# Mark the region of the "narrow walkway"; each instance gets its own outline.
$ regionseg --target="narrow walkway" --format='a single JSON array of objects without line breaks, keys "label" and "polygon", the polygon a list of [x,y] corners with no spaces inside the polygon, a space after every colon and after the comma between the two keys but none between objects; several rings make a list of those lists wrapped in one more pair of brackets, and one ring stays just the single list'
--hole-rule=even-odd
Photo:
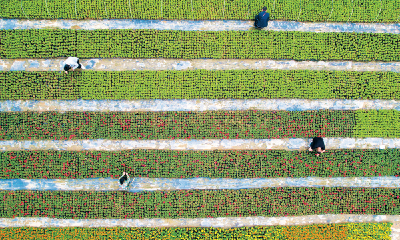
[{"label": "narrow walkway", "polygon": [[[346,177],[326,178],[318,177],[296,178],[255,178],[251,179],[203,178],[179,179],[169,178],[133,178],[128,188],[128,192],[155,191],[180,190],[201,189],[230,189],[234,190],[273,187],[351,187],[374,188],[400,188],[400,177],[389,176],[387,177]],[[90,178],[88,179],[0,179],[0,190],[13,190],[70,191],[75,191],[79,190],[88,191],[110,191],[123,190],[119,188],[118,179],[106,178]]]},{"label": "narrow walkway", "polygon": [[267,110],[276,111],[280,110],[293,111],[320,110],[356,110],[360,109],[371,110],[392,109],[400,111],[400,100],[356,100],[334,99],[313,100],[307,99],[252,99],[248,100],[244,99],[184,99],[164,100],[158,99],[156,100],[8,100],[0,101],[0,112],[40,111],[57,111],[61,112],[74,111],[96,111],[100,112],[119,111],[123,112],[136,111],[206,111],[229,110]]},{"label": "narrow walkway", "polygon": [[318,224],[362,223],[369,223],[390,222],[394,223],[392,229],[391,239],[396,240],[400,239],[400,215],[366,215],[344,214],[327,214],[325,215],[310,215],[287,217],[249,217],[221,218],[169,219],[82,219],[63,219],[41,218],[0,218],[0,227],[94,227],[150,227],[154,228],[169,227],[203,227],[226,228],[264,226],[282,225],[287,226]]},{"label": "narrow walkway", "polygon": [[[78,151],[92,150],[105,151],[118,151],[136,149],[182,150],[270,150],[304,151],[308,149],[312,139],[291,138],[289,139],[220,139],[198,140],[105,140],[101,139],[91,140],[48,140],[18,141],[14,140],[6,141],[0,141],[0,151],[44,150],[55,150]],[[400,138],[393,138],[389,139],[379,138],[324,138],[325,145],[327,146],[327,152],[330,149],[373,149],[400,148]]]},{"label": "narrow walkway", "polygon": [[[47,29],[51,28],[68,29],[81,29],[85,30],[104,29],[146,29],[169,30],[196,31],[223,31],[232,30],[243,31],[254,30],[253,25],[255,21],[225,20],[211,20],[201,21],[179,20],[143,20],[135,19],[93,20],[28,20],[6,19],[0,19],[0,29]],[[374,33],[385,33],[400,34],[400,24],[372,23],[343,23],[337,22],[321,23],[286,21],[277,21],[269,21],[268,27],[263,30],[282,31],[322,32],[341,32]]]},{"label": "narrow walkway", "polygon": [[[261,70],[265,69],[278,70],[314,70],[347,71],[385,71],[400,72],[400,62],[363,62],[341,61],[306,61],[284,60],[265,60],[243,59],[195,59],[191,60],[185,59],[96,59],[80,59],[81,64],[85,66],[87,70],[104,71],[129,71],[152,70],[156,71],[165,70],[195,70],[199,69],[214,70],[239,70],[248,69]],[[67,58],[56,58],[52,59],[0,59],[0,71],[62,71],[63,61]]]}]

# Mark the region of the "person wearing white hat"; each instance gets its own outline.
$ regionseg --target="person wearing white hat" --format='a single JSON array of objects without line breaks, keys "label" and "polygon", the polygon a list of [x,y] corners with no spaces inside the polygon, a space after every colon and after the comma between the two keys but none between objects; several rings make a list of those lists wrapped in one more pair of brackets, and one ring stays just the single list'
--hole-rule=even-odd
[{"label": "person wearing white hat", "polygon": [[75,57],[68,57],[64,62],[64,70],[67,75],[68,73],[68,72],[71,68],[73,72],[76,69],[84,69],[86,68],[79,63],[79,58]]},{"label": "person wearing white hat", "polygon": [[317,152],[316,156],[319,156],[320,154],[325,152],[325,145],[323,139],[320,137],[314,137],[310,145],[309,151],[311,151],[316,150]]},{"label": "person wearing white hat", "polygon": [[128,187],[130,182],[130,178],[128,174],[125,172],[123,172],[123,174],[119,179],[120,188],[123,190],[127,190]]}]

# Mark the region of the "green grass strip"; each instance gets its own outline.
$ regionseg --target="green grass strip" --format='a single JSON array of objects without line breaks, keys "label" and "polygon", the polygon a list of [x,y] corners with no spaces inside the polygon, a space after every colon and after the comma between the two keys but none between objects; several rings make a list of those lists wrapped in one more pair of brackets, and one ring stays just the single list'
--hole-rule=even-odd
[{"label": "green grass strip", "polygon": [[64,191],[0,191],[0,217],[4,218],[27,217],[45,217],[63,219],[118,219],[169,218],[173,219],[182,218],[250,217],[255,216],[266,216],[270,217],[333,214],[400,215],[399,189],[377,188],[354,188],[334,187],[330,188],[300,187],[279,187],[277,188],[243,189],[239,190],[195,190],[161,191],[131,193],[122,191],[110,192]]},{"label": "green grass strip", "polygon": [[21,239],[28,236],[38,240],[43,240],[62,239],[66,240],[71,239],[83,240],[96,238],[101,240],[105,235],[109,239],[163,239],[167,240],[178,239],[260,239],[265,238],[278,240],[297,239],[313,239],[317,240],[326,239],[365,239],[369,238],[376,239],[390,239],[391,229],[393,223],[388,222],[382,223],[356,223],[334,224],[316,224],[304,225],[282,226],[268,226],[242,227],[226,229],[225,228],[199,227],[182,228],[178,227],[148,228],[149,227],[131,228],[122,227],[102,228],[60,227],[48,227],[44,228],[28,227],[22,227],[0,228],[0,237],[3,239]]},{"label": "green grass strip", "polygon": [[88,71],[78,72],[67,75],[61,72],[48,71],[44,72],[12,71],[0,71],[0,100],[48,100],[52,99],[73,100],[79,99],[94,100],[112,99],[117,100],[128,99],[197,99],[201,98],[212,99],[253,99],[264,98],[275,99],[284,98],[319,99],[400,99],[400,73],[390,72],[327,71],[295,70],[225,70],[221,71],[205,70],[182,71],[174,70],[164,71]]},{"label": "green grass strip", "polygon": [[88,178],[119,178],[123,171],[127,172],[131,177],[170,178],[196,178],[200,177],[219,178],[274,178],[335,177],[359,177],[400,176],[400,149],[377,150],[373,149],[329,150],[317,158],[315,152],[303,151],[262,150],[196,151],[156,150],[137,149],[139,150],[115,151],[16,151],[0,152],[0,159],[2,163],[0,171],[0,179],[66,179],[75,178],[79,179]]},{"label": "green grass strip", "polygon": [[63,1],[59,0],[51,1],[47,0],[9,0],[0,2],[0,17],[5,18],[54,19],[119,19],[123,18],[146,19],[206,19],[210,20],[227,19],[253,19],[263,6],[267,6],[273,20],[286,20],[320,22],[330,21],[345,22],[398,22],[400,5],[398,1],[384,0],[340,0],[336,1],[326,0],[280,0],[268,1],[254,0],[250,1],[232,0],[228,1],[220,0],[202,0],[190,1],[170,0],[166,1],[152,0],[144,2],[140,0],[67,0]]},{"label": "green grass strip", "polygon": [[110,30],[73,30],[59,29],[55,30],[41,29],[34,30],[0,30],[0,58],[49,58],[75,56],[82,58],[168,58],[191,59],[207,58],[220,59],[282,59],[305,60],[343,60],[366,61],[400,61],[400,48],[397,44],[400,40],[400,34],[368,33],[340,33],[330,32],[324,33],[277,31],[188,31],[162,30],[120,30],[116,29]]},{"label": "green grass strip", "polygon": [[[44,139],[55,140],[78,139],[115,139],[119,140],[130,139],[235,139],[295,138],[320,136],[325,137],[354,137],[353,130],[356,124],[355,119],[356,111],[330,111],[326,110],[316,111],[267,111],[247,110],[245,111],[199,111],[193,112],[189,111],[145,112],[20,112],[0,112],[0,140],[15,140]],[[387,134],[398,136],[398,130]],[[390,129],[397,126],[388,125],[386,128]],[[389,111],[382,111],[382,116]],[[396,110],[394,114],[400,114]]]}]

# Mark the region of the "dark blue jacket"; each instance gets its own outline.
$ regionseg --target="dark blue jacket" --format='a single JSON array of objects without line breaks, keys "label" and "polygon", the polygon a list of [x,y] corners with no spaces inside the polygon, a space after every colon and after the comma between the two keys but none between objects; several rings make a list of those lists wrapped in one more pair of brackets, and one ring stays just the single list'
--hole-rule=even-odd
[{"label": "dark blue jacket", "polygon": [[320,137],[314,137],[310,147],[313,149],[315,149],[319,147],[321,147],[322,150],[325,150],[325,146],[322,138]]},{"label": "dark blue jacket", "polygon": [[257,16],[256,14],[255,21],[255,26],[259,28],[263,28],[268,26],[269,16],[270,16],[269,13],[268,13],[264,11],[260,12]]}]

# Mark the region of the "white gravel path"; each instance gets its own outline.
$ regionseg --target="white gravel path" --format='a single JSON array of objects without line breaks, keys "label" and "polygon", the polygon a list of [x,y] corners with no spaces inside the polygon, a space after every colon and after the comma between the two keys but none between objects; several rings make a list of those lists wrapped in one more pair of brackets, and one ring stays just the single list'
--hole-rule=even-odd
[{"label": "white gravel path", "polygon": [[[152,191],[166,191],[179,190],[202,189],[249,189],[279,187],[330,187],[385,188],[400,188],[400,178],[393,176],[386,176],[384,177],[337,177],[327,178],[317,177],[295,178],[254,178],[242,179],[220,178],[191,178],[187,179],[173,178],[132,178],[127,191],[131,192]],[[106,178],[91,178],[87,179],[0,179],[0,190],[28,190],[51,191],[112,191],[123,190],[119,188],[118,179]]]},{"label": "white gravel path", "polygon": [[357,100],[335,99],[322,99],[318,100],[304,99],[174,99],[168,100],[157,99],[153,100],[6,100],[0,101],[0,112],[41,111],[39,112],[52,111],[64,112],[73,111],[92,111],[101,112],[118,111],[122,112],[143,111],[208,111],[229,110],[233,111],[244,110],[265,110],[276,111],[280,110],[291,111],[322,110],[357,110],[362,109],[371,110],[394,109],[400,111],[400,100]]},{"label": "white gravel path", "polygon": [[[181,140],[106,140],[102,139],[88,140],[26,140],[18,141],[14,140],[0,141],[0,151],[42,150],[56,150],[79,151],[89,150],[110,151],[114,151],[138,149],[183,150],[266,150],[266,149],[295,151],[300,150],[304,151],[308,149],[311,139],[294,138],[288,139],[217,139],[195,140],[179,139]],[[400,138],[394,138],[387,139],[381,138],[324,138],[324,140],[327,150],[332,149],[373,149],[400,148]]]},{"label": "white gravel path", "polygon": [[[385,71],[400,72],[400,62],[364,62],[342,61],[306,61],[284,60],[252,59],[161,59],[124,59],[118,58],[108,59],[106,58],[102,59],[94,58],[92,59],[80,59],[80,63],[87,69],[83,71],[128,71],[151,70],[159,71],[160,70],[195,70],[199,69],[214,70],[241,70],[248,69],[261,70],[265,69],[276,70],[304,70],[355,71]],[[63,62],[66,58],[53,58],[51,59],[0,59],[0,71],[61,71],[64,65]]]},{"label": "white gravel path", "polygon": [[[61,19],[53,20],[28,20],[6,19],[0,19],[0,29],[42,29],[47,28],[95,30],[96,29],[146,29],[169,30],[196,31],[227,31],[231,30],[244,31],[254,30],[254,21],[226,20],[207,20],[203,21],[179,20],[150,20],[128,19],[80,20],[65,20]],[[383,33],[400,34],[400,24],[376,23],[352,23],[330,22],[319,23],[290,21],[271,20],[268,24],[268,27],[262,30],[283,31],[321,32],[341,32],[374,33]]]}]

